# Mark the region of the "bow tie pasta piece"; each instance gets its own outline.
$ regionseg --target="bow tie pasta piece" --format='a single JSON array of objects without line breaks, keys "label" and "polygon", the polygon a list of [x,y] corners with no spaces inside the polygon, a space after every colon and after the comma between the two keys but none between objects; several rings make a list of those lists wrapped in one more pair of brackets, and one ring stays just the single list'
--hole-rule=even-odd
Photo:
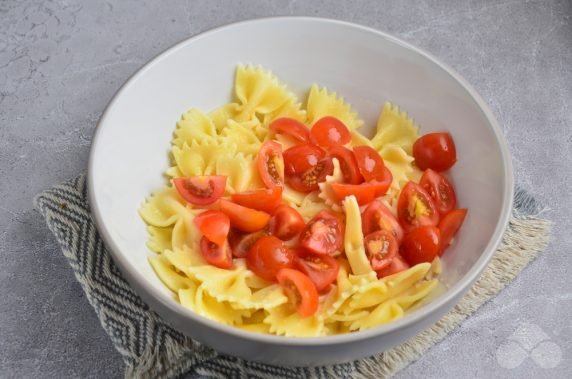
[{"label": "bow tie pasta piece", "polygon": [[379,152],[383,159],[385,165],[392,173],[393,177],[393,181],[390,188],[390,196],[396,197],[402,187],[407,181],[412,180],[418,182],[422,174],[418,168],[413,164],[414,158],[405,151],[404,149],[397,145],[392,144],[388,144],[383,146]]},{"label": "bow tie pasta piece", "polygon": [[172,250],[165,250],[162,254],[168,262],[178,270],[192,277],[189,273],[189,268],[191,267],[207,265],[207,263],[202,256],[197,246],[187,247],[189,246],[183,246],[183,248],[176,248]]},{"label": "bow tie pasta piece", "polygon": [[310,126],[323,117],[328,116],[332,116],[337,118],[343,122],[350,130],[359,128],[363,125],[363,121],[358,116],[344,100],[342,97],[338,97],[335,92],[328,92],[328,90],[324,88],[320,89],[317,85],[313,85],[310,90],[307,102],[306,113],[307,111],[307,122]]},{"label": "bow tie pasta piece", "polygon": [[147,247],[152,251],[157,253],[161,253],[164,251],[173,248],[171,243],[173,228],[171,227],[157,227],[149,225],[147,229],[149,236]]},{"label": "bow tie pasta piece", "polygon": [[344,240],[345,253],[348,259],[353,274],[357,275],[373,273],[369,260],[366,255],[363,238],[360,208],[354,195],[346,197],[343,203],[346,216],[346,220]]},{"label": "bow tie pasta piece", "polygon": [[190,145],[194,142],[201,144],[205,143],[212,144],[216,143],[217,139],[217,132],[214,124],[211,118],[198,109],[194,108],[184,114],[183,115],[181,120],[177,122],[177,128],[174,133],[173,145],[182,148],[184,144]]},{"label": "bow tie pasta piece", "polygon": [[412,155],[412,146],[418,138],[418,128],[408,116],[405,112],[401,111],[398,107],[388,102],[385,102],[377,124],[377,132],[372,141],[374,148],[379,150],[387,144],[399,145],[408,155]]},{"label": "bow tie pasta piece", "polygon": [[319,197],[317,193],[313,192],[306,195],[299,206],[295,205],[290,205],[297,210],[304,219],[307,222],[320,212],[320,211],[330,209]]},{"label": "bow tie pasta piece", "polygon": [[240,105],[238,115],[234,118],[238,121],[244,121],[251,120],[258,115],[262,116],[276,112],[280,107],[289,102],[296,103],[296,97],[286,89],[285,85],[281,84],[270,72],[264,71],[261,67],[246,66],[238,65],[235,80],[235,93]]},{"label": "bow tie pasta piece", "polygon": [[236,146],[232,144],[218,143],[214,144],[200,143],[193,142],[191,145],[183,144],[182,148],[173,145],[172,153],[175,163],[182,176],[213,175],[216,170],[216,163],[219,157],[223,155],[234,155],[236,152]]},{"label": "bow tie pasta piece", "polygon": [[186,206],[185,210],[179,213],[179,218],[173,228],[171,243],[172,247],[182,249],[186,246],[193,247],[198,246],[201,236],[199,231],[193,221],[196,212]]},{"label": "bow tie pasta piece", "polygon": [[237,147],[237,151],[249,155],[256,155],[260,149],[261,145],[261,142],[253,129],[252,125],[251,127],[252,122],[246,122],[243,124],[229,119],[227,126],[222,132],[221,140],[229,145],[234,145]]},{"label": "bow tie pasta piece", "polygon": [[209,116],[213,122],[216,130],[220,133],[227,126],[228,120],[232,120],[237,121],[237,115],[238,117],[240,107],[239,104],[233,103],[229,103],[225,105],[216,109],[209,114]]},{"label": "bow tie pasta piece", "polygon": [[295,337],[304,337],[319,336],[325,334],[324,329],[324,321],[315,315],[313,316],[303,318],[298,313],[290,304],[285,304],[269,310],[264,322],[270,326],[270,332],[279,335]]},{"label": "bow tie pasta piece", "polygon": [[264,187],[257,170],[256,163],[251,156],[246,156],[241,153],[235,155],[225,154],[218,157],[216,165],[216,175],[227,175],[226,188],[227,193],[233,193],[245,191],[252,189],[260,188]]},{"label": "bow tie pasta piece", "polygon": [[352,147],[361,146],[368,146],[373,148],[373,145],[371,141],[356,130],[354,129],[355,130],[350,130],[351,138],[351,145]]},{"label": "bow tie pasta piece", "polygon": [[182,289],[195,288],[197,284],[194,280],[177,271],[174,266],[172,266],[166,258],[160,255],[149,256],[148,260],[151,266],[160,280],[164,283],[167,288],[176,293]]},{"label": "bow tie pasta piece", "polygon": [[301,103],[297,102],[294,98],[290,99],[276,110],[272,112],[265,114],[262,119],[263,126],[268,126],[272,121],[279,118],[286,117],[291,118],[304,123],[306,119],[306,111],[301,109]]},{"label": "bow tie pasta piece", "polygon": [[202,283],[197,290],[195,295],[193,307],[195,312],[205,317],[229,325],[242,325],[243,319],[251,316],[252,312],[248,310],[239,310],[233,309],[229,302],[224,301],[220,301],[214,297],[211,297]]},{"label": "bow tie pasta piece", "polygon": [[185,203],[174,188],[170,187],[167,187],[162,190],[154,193],[146,199],[139,209],[139,214],[147,224],[157,227],[168,227],[173,225],[180,217],[181,213],[185,211]]}]

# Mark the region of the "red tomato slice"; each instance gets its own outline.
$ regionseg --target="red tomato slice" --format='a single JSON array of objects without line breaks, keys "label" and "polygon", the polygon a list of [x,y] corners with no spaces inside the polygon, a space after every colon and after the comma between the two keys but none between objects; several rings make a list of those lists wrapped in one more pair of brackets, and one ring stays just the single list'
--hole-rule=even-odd
[{"label": "red tomato slice", "polygon": [[269,128],[273,131],[278,134],[284,134],[298,142],[305,143],[309,141],[309,129],[302,123],[294,119],[285,117],[283,118],[279,118],[271,122]]},{"label": "red tomato slice", "polygon": [[440,249],[440,231],[436,226],[424,225],[409,231],[405,236],[401,248],[401,254],[408,263],[413,266],[419,263],[426,262],[431,263],[434,258],[438,256]]},{"label": "red tomato slice", "polygon": [[317,121],[312,127],[310,131],[310,140],[314,143],[323,147],[328,148],[338,145],[345,145],[351,141],[351,135],[347,127],[339,119],[330,116],[326,116]]},{"label": "red tomato slice", "polygon": [[365,236],[379,230],[385,230],[394,234],[399,245],[401,244],[404,234],[403,229],[391,211],[385,205],[378,201],[373,201],[367,206],[362,215],[362,225],[364,236]]},{"label": "red tomato slice", "polygon": [[398,199],[397,210],[399,221],[406,231],[410,230],[417,227],[427,225],[437,225],[439,218],[439,214],[431,197],[422,187],[410,181],[403,188]]},{"label": "red tomato slice", "polygon": [[378,152],[369,146],[358,146],[353,149],[359,171],[365,180],[365,181],[369,181],[373,180],[382,181],[385,179],[385,166],[382,158]]},{"label": "red tomato slice", "polygon": [[367,235],[364,240],[367,255],[370,261],[373,270],[378,271],[388,266],[398,253],[398,243],[393,233],[386,230],[379,230]]},{"label": "red tomato slice", "polygon": [[214,244],[222,245],[227,238],[230,228],[230,221],[228,216],[221,211],[213,210],[208,210],[198,215],[194,218],[194,223],[202,234],[210,241],[216,243]]},{"label": "red tomato slice", "polygon": [[294,146],[288,149],[283,153],[285,168],[285,175],[295,175],[304,173],[317,165],[319,161],[325,157],[325,153],[322,149],[315,145],[309,144],[300,145]]},{"label": "red tomato slice", "polygon": [[281,145],[272,141],[266,141],[262,146],[257,157],[257,166],[259,174],[263,182],[268,188],[272,188],[283,185],[284,181],[284,163]]},{"label": "red tomato slice", "polygon": [[291,303],[295,305],[300,316],[305,317],[312,316],[318,309],[318,305],[319,299],[317,290],[310,278],[301,272],[293,269],[285,268],[279,271],[277,275],[277,279]]},{"label": "red tomato slice", "polygon": [[418,167],[422,170],[430,168],[437,171],[444,171],[452,167],[457,160],[456,153],[456,148],[453,139],[449,133],[429,133],[419,138],[413,145],[413,156]]},{"label": "red tomato slice", "polygon": [[352,151],[340,145],[336,145],[331,147],[329,151],[329,155],[334,158],[338,159],[345,183],[356,184],[363,182],[363,179],[358,167],[358,163]]},{"label": "red tomato slice", "polygon": [[389,186],[383,183],[375,182],[366,182],[358,185],[337,183],[331,183],[332,189],[339,201],[341,201],[348,196],[354,195],[359,205],[364,205],[368,204],[378,197],[386,193]]},{"label": "red tomato slice", "polygon": [[276,275],[280,269],[292,267],[295,255],[292,250],[285,246],[283,242],[277,238],[272,236],[266,236],[257,240],[248,252],[246,258],[247,267],[257,275],[262,278],[268,281],[276,281]]},{"label": "red tomato slice", "polygon": [[232,259],[231,252],[227,241],[226,240],[220,245],[208,240],[207,238],[203,236],[200,241],[200,249],[201,253],[204,258],[209,264],[223,269],[227,269],[231,268],[233,264]]},{"label": "red tomato slice", "polygon": [[309,221],[300,236],[300,245],[311,252],[318,254],[332,254],[339,250],[340,252],[343,242],[343,229],[341,224],[337,217],[326,211],[321,211]]},{"label": "red tomato slice", "polygon": [[319,189],[319,183],[325,181],[327,175],[331,175],[333,171],[333,164],[331,158],[328,157],[321,160],[313,167],[302,174],[286,176],[286,183],[295,190],[301,192],[308,193]]},{"label": "red tomato slice", "polygon": [[463,223],[467,213],[467,209],[455,209],[444,216],[439,223],[439,227],[441,235],[441,250],[439,254],[442,255],[445,250],[450,244],[453,238],[461,227]]},{"label": "red tomato slice", "polygon": [[428,168],[424,173],[420,181],[420,186],[425,189],[432,198],[438,212],[442,215],[447,213],[454,209],[456,205],[456,195],[452,185],[447,179],[446,177]]},{"label": "red tomato slice", "polygon": [[220,206],[221,211],[229,217],[231,225],[232,226],[244,232],[254,232],[263,229],[268,223],[270,219],[269,214],[239,205],[225,199],[221,199]]},{"label": "red tomato slice", "polygon": [[408,269],[410,268],[409,264],[398,254],[391,262],[390,264],[377,272],[377,277],[380,279],[384,277],[392,275]]},{"label": "red tomato slice", "polygon": [[329,287],[329,285],[335,281],[337,277],[339,269],[339,264],[336,259],[328,255],[320,255],[309,253],[302,253],[295,258],[295,267],[302,272],[307,275],[314,284],[319,292],[321,292]]},{"label": "red tomato slice", "polygon": [[246,234],[234,231],[229,235],[229,243],[232,250],[232,255],[237,258],[244,258],[247,254],[253,245],[260,239],[269,235],[265,229],[260,231]]},{"label": "red tomato slice", "polygon": [[181,177],[173,179],[173,183],[178,192],[184,200],[194,205],[203,205],[212,204],[222,196],[225,190],[226,182],[226,176],[194,176],[192,177]]},{"label": "red tomato slice", "polygon": [[297,210],[287,205],[283,204],[276,208],[269,222],[269,229],[271,234],[282,240],[287,241],[297,236],[303,229],[305,225],[304,220]]},{"label": "red tomato slice", "polygon": [[271,213],[281,203],[282,197],[282,187],[275,187],[268,189],[258,189],[250,191],[232,194],[230,199],[235,203],[247,207]]}]

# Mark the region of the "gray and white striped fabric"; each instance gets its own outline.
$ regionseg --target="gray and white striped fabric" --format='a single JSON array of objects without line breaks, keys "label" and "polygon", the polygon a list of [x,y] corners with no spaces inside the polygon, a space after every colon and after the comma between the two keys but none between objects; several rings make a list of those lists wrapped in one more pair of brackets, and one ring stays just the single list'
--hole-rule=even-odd
[{"label": "gray and white striped fabric", "polygon": [[441,340],[462,321],[503,288],[531,261],[543,250],[548,240],[550,222],[532,215],[540,211],[538,204],[528,194],[518,191],[515,203],[516,212],[497,254],[481,278],[458,305],[438,323],[418,336],[398,347],[376,356],[349,363],[325,367],[293,368],[270,366],[222,355],[182,334],[167,324],[142,301],[125,280],[111,258],[93,222],[87,200],[87,189],[85,175],[52,188],[38,195],[34,201],[60,246],[100,321],[126,365],[125,377],[158,378],[188,377],[247,378],[377,378],[388,377],[417,359],[434,344]]}]

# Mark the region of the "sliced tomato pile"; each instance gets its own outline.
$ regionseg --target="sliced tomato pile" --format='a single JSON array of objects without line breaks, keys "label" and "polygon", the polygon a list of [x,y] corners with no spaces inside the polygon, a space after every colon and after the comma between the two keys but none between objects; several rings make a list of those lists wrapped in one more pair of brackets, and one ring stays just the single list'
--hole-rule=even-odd
[{"label": "sliced tomato pile", "polygon": [[369,146],[350,147],[351,133],[342,121],[330,116],[317,120],[310,128],[298,121],[288,118],[278,118],[269,125],[271,133],[285,135],[293,144],[284,151],[281,144],[271,140],[265,142],[256,156],[256,168],[264,188],[225,195],[227,178],[223,176],[198,176],[173,179],[173,184],[183,200],[197,207],[206,209],[194,218],[194,224],[201,234],[200,251],[207,263],[222,269],[232,269],[235,259],[244,260],[251,271],[266,281],[279,283],[295,308],[302,317],[311,316],[317,311],[320,293],[326,293],[337,280],[340,264],[337,257],[344,254],[344,215],[334,212],[322,211],[306,222],[297,209],[285,204],[283,196],[290,189],[304,193],[321,190],[319,185],[334,171],[334,158],[338,162],[341,172],[342,182],[328,184],[335,199],[340,202],[349,196],[355,196],[362,210],[361,218],[365,252],[379,279],[393,275],[419,263],[431,261],[446,251],[466,218],[467,210],[457,208],[457,197],[452,183],[443,172],[453,166],[457,160],[454,142],[449,133],[431,133],[421,137],[414,143],[413,150],[416,165],[424,172],[418,184],[412,181],[404,184],[393,209],[382,198],[391,186],[394,178],[379,153]]}]

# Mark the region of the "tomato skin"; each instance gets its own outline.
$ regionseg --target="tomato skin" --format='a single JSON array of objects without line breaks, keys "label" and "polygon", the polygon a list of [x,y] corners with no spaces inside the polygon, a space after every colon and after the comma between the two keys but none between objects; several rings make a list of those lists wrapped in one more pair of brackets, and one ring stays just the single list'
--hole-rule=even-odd
[{"label": "tomato skin", "polygon": [[282,194],[283,190],[282,187],[276,187],[269,189],[258,189],[250,191],[232,194],[230,199],[235,203],[250,208],[263,211],[268,213],[272,213],[274,209],[280,205],[282,198]]},{"label": "tomato skin", "polygon": [[398,254],[391,262],[390,264],[382,269],[377,271],[377,275],[378,279],[395,274],[410,268],[410,265]]},{"label": "tomato skin", "polygon": [[254,232],[263,229],[268,223],[270,219],[270,215],[264,212],[242,206],[225,199],[221,199],[220,206],[221,211],[229,217],[231,225],[232,226],[244,232]]},{"label": "tomato skin", "polygon": [[300,235],[300,246],[316,254],[331,254],[341,250],[343,242],[343,227],[337,217],[326,211],[321,211],[309,221]]},{"label": "tomato skin", "polygon": [[294,146],[284,151],[283,155],[285,168],[285,176],[302,174],[317,165],[319,161],[323,159],[327,154],[318,146],[311,144],[303,144]]},{"label": "tomato skin", "polygon": [[439,223],[439,228],[441,235],[441,249],[439,255],[441,256],[450,244],[452,239],[456,234],[462,225],[467,214],[468,210],[463,208],[461,209],[456,209],[450,212],[443,217]]},{"label": "tomato skin", "polygon": [[365,180],[366,181],[376,180],[383,181],[386,174],[385,173],[385,166],[382,158],[378,152],[369,146],[357,146],[353,149],[359,171]]},{"label": "tomato skin", "polygon": [[437,210],[442,215],[443,215],[453,210],[456,205],[456,195],[452,185],[446,177],[428,168],[424,173],[420,181],[420,186],[426,190],[433,200]]},{"label": "tomato skin", "polygon": [[309,277],[316,287],[319,293],[328,288],[337,278],[339,270],[339,264],[336,259],[328,255],[320,255],[304,252],[300,252],[295,259],[295,267]]},{"label": "tomato skin", "polygon": [[211,204],[218,200],[224,193],[226,184],[226,176],[194,176],[192,177],[184,177],[174,178],[172,181],[178,192],[184,200],[194,205],[206,205]]},{"label": "tomato skin", "polygon": [[398,199],[397,210],[399,220],[406,232],[414,228],[426,225],[437,225],[439,221],[439,214],[431,197],[422,187],[411,181],[403,187]]},{"label": "tomato skin", "polygon": [[259,174],[263,182],[268,188],[272,188],[283,185],[284,181],[284,162],[281,145],[273,141],[266,141],[262,146],[257,156],[257,166]]},{"label": "tomato skin", "polygon": [[269,222],[269,229],[271,234],[282,240],[286,241],[295,237],[303,230],[305,223],[303,218],[298,211],[288,205],[282,204],[276,208]]},{"label": "tomato skin", "polygon": [[304,193],[309,193],[319,189],[319,183],[324,182],[327,176],[333,174],[333,164],[331,158],[327,157],[318,162],[315,166],[303,173],[298,175],[294,175],[286,176],[286,183],[295,190]]},{"label": "tomato skin", "polygon": [[358,185],[338,183],[332,183],[331,188],[340,202],[348,196],[354,195],[357,201],[360,206],[371,203],[374,199],[385,194],[389,186],[385,184],[376,182],[366,182]]},{"label": "tomato skin", "polygon": [[404,234],[403,229],[389,208],[388,208],[382,203],[378,201],[373,201],[367,206],[362,215],[362,225],[364,236],[365,236],[379,230],[385,230],[392,233],[396,238],[399,246],[403,240]]},{"label": "tomato skin", "polygon": [[413,266],[419,263],[427,262],[431,263],[434,258],[438,256],[440,249],[440,232],[438,228],[434,226],[424,225],[409,231],[405,236],[401,248],[401,254],[406,261],[412,266]]},{"label": "tomato skin", "polygon": [[298,142],[303,143],[308,143],[310,134],[309,130],[304,124],[296,120],[291,118],[283,117],[275,120],[270,123],[269,128],[273,131],[278,134],[283,134],[293,139]]},{"label": "tomato skin", "polygon": [[312,127],[310,131],[310,141],[322,147],[329,148],[338,145],[345,145],[351,141],[351,135],[347,127],[337,118],[330,116],[326,116],[317,121]]},{"label": "tomato skin", "polygon": [[222,246],[227,237],[230,229],[230,221],[228,216],[221,211],[213,210],[207,210],[196,216],[193,220],[199,230],[208,240]]},{"label": "tomato skin", "polygon": [[203,236],[200,241],[200,250],[202,255],[207,262],[211,265],[224,269],[230,269],[233,265],[232,258],[230,249],[227,241],[225,240],[223,244],[220,245],[208,240],[207,238]]},{"label": "tomato skin", "polygon": [[297,311],[301,317],[308,317],[314,315],[318,309],[319,299],[317,289],[308,276],[297,270],[286,268],[279,270],[277,278],[284,291],[288,297],[297,307]]},{"label": "tomato skin", "polygon": [[447,170],[453,166],[457,160],[456,149],[452,136],[448,133],[429,133],[419,138],[413,145],[413,156],[418,167],[422,170],[430,168],[438,172]]},{"label": "tomato skin", "polygon": [[367,255],[370,261],[373,270],[378,271],[388,266],[398,253],[398,244],[397,240],[392,232],[385,230],[379,230],[367,235],[364,240]]},{"label": "tomato skin", "polygon": [[257,275],[263,279],[269,281],[276,281],[276,275],[282,268],[289,268],[293,266],[294,256],[293,251],[286,247],[282,241],[275,237],[271,236],[265,236],[256,241],[247,254],[246,259],[247,267]]},{"label": "tomato skin", "polygon": [[354,184],[358,184],[363,182],[363,179],[358,167],[358,164],[354,155],[351,150],[339,145],[332,146],[328,152],[331,157],[338,159],[345,183]]},{"label": "tomato skin", "polygon": [[248,253],[251,247],[260,239],[269,235],[267,230],[262,230],[257,232],[249,233],[240,233],[234,232],[229,235],[229,243],[232,251],[232,255],[237,258],[244,258]]}]

